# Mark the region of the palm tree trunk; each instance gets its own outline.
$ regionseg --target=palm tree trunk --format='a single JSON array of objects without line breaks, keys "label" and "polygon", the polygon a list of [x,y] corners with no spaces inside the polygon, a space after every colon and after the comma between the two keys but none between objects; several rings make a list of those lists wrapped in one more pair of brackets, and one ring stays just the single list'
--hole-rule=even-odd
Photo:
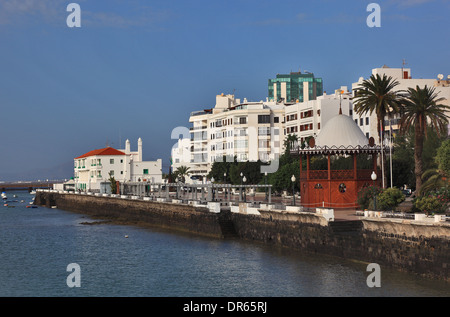
[{"label": "palm tree trunk", "polygon": [[421,127],[420,123],[416,122],[415,127],[415,146],[414,153],[415,167],[416,189],[416,193],[419,193],[422,184],[423,164],[422,157],[424,138],[424,134],[423,127]]}]

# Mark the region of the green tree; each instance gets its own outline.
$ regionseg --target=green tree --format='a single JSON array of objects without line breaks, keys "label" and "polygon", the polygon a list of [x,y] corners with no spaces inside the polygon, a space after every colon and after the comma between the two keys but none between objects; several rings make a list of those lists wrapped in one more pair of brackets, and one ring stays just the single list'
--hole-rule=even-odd
[{"label": "green tree", "polygon": [[441,145],[437,151],[436,159],[438,166],[439,169],[447,178],[450,177],[450,139],[446,139]]},{"label": "green tree", "polygon": [[[379,74],[371,75],[369,79],[363,81],[356,90],[353,100],[355,112],[360,115],[376,112],[377,120],[378,144],[381,144],[381,131],[384,131],[384,120],[385,116],[400,112],[402,103],[402,99],[399,92],[394,89],[400,83],[391,77],[387,77],[384,73],[382,78]],[[384,183],[387,184],[386,178]],[[386,159],[384,155],[382,159]]]},{"label": "green tree", "polygon": [[294,134],[288,134],[285,139],[284,142],[284,146],[285,150],[284,154],[286,154],[290,155],[290,151],[292,147],[295,142],[298,142],[298,136]]},{"label": "green tree", "polygon": [[425,85],[424,89],[417,86],[415,88],[409,88],[405,99],[400,123],[401,127],[401,132],[404,133],[412,126],[414,127],[414,155],[415,167],[416,191],[419,192],[422,185],[422,175],[424,170],[422,157],[424,145],[424,141],[427,137],[428,126],[434,129],[439,137],[447,132],[448,117],[445,112],[450,109],[449,107],[439,103],[445,98],[439,98],[433,87],[428,87]]},{"label": "green tree", "polygon": [[185,178],[190,174],[189,168],[190,170],[190,168],[183,165],[177,168],[174,173],[174,178],[178,177],[180,181],[184,183],[185,182]]},{"label": "green tree", "polygon": [[402,187],[406,185],[410,188],[415,188],[414,161],[414,146],[413,142],[414,138],[414,131],[410,132],[404,135],[397,135],[394,140],[392,152],[393,152],[392,159],[392,164],[393,186],[398,187]]},{"label": "green tree", "polygon": [[292,183],[291,178],[293,174],[297,180],[294,185],[294,189],[299,192],[299,175],[300,173],[299,160],[292,161],[293,162],[279,166],[278,170],[274,173],[268,175],[268,183],[272,185],[272,189],[277,192],[285,190],[291,191],[292,187]]},{"label": "green tree", "polygon": [[108,173],[109,175],[110,189],[112,194],[116,194],[117,192],[117,184],[114,176],[112,176],[111,172]]},{"label": "green tree", "polygon": [[[225,183],[230,183],[231,181],[230,172],[231,166],[238,164],[236,161],[236,157],[229,157],[223,156],[223,158],[221,162],[220,161],[216,161],[212,163],[211,169],[207,176],[209,179],[213,178],[218,182],[223,182],[225,178]],[[226,174],[226,177],[223,175]]]},{"label": "green tree", "polygon": [[446,139],[441,145],[438,149],[435,157],[436,167],[428,169],[423,173],[422,178],[423,183],[419,194],[421,195],[441,189],[445,189],[449,188],[450,164],[450,139]]}]

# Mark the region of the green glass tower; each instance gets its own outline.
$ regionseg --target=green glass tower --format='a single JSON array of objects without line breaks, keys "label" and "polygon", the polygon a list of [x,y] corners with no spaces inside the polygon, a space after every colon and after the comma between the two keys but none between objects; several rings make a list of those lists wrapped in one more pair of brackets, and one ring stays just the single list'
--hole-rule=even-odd
[{"label": "green glass tower", "polygon": [[292,72],[289,74],[277,74],[275,79],[268,79],[268,100],[282,102],[280,101],[289,102],[302,102],[316,99],[316,97],[323,94],[323,85],[322,78],[315,78],[313,73],[307,73],[303,74],[300,72]]}]

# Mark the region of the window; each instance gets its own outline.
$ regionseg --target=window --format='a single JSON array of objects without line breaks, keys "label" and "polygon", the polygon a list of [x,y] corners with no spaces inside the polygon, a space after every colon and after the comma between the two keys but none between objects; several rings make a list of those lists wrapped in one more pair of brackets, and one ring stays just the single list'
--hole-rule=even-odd
[{"label": "window", "polygon": [[366,122],[366,125],[369,125],[369,117],[366,117],[366,121],[365,119]]},{"label": "window", "polygon": [[245,117],[240,117],[239,120],[239,124],[246,124],[247,122],[247,118]]},{"label": "window", "polygon": [[114,159],[110,159],[110,164],[114,164]]},{"label": "window", "polygon": [[235,142],[235,146],[233,147],[238,148],[247,148],[248,146],[248,140],[236,140]]},{"label": "window", "polygon": [[360,126],[363,126],[363,118],[360,118]]},{"label": "window", "polygon": [[270,127],[259,127],[258,130],[258,135],[270,135]]},{"label": "window", "polygon": [[279,123],[279,117],[274,117],[274,123]]},{"label": "window", "polygon": [[112,177],[114,176],[114,170],[110,170],[109,174],[111,178]]},{"label": "window", "polygon": [[270,123],[270,115],[258,115],[258,124]]},{"label": "window", "polygon": [[143,173],[144,175],[148,175],[149,174],[148,169],[143,169]]},{"label": "window", "polygon": [[267,140],[258,140],[258,146],[261,148],[270,148],[270,142]]},{"label": "window", "polygon": [[121,158],[120,163],[123,163],[123,159],[122,160]]}]

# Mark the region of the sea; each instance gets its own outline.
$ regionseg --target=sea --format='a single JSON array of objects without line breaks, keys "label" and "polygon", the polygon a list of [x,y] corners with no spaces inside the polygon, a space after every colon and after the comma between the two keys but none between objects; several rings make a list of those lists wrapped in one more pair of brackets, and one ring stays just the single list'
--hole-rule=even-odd
[{"label": "sea", "polygon": [[282,297],[294,298],[305,297],[448,297],[450,293],[450,283],[421,277],[412,274],[381,267],[379,276],[380,286],[369,285],[368,264],[339,258],[308,254],[298,251],[235,239],[218,239],[154,228],[146,228],[108,223],[82,214],[46,207],[29,208],[33,195],[25,191],[8,191],[7,206],[0,205],[0,297],[115,297],[232,298],[236,299]]}]

